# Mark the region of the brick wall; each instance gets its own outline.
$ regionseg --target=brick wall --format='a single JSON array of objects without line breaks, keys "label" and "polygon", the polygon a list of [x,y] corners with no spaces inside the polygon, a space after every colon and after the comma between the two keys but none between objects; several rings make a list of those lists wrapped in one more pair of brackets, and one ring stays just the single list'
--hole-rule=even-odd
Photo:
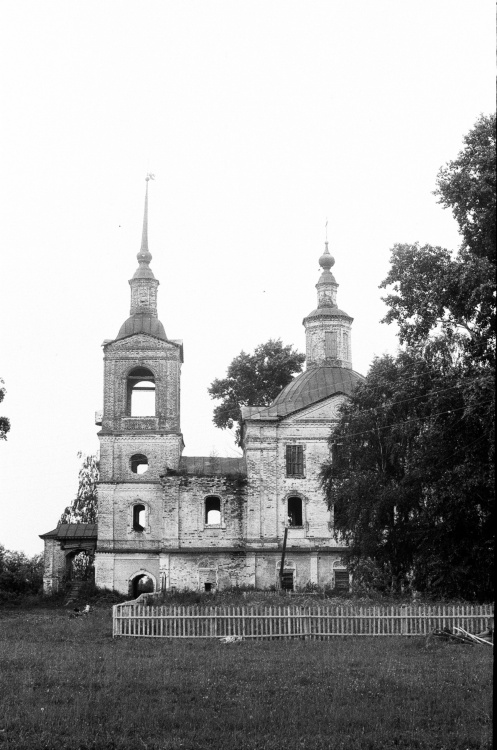
[{"label": "brick wall", "polygon": [[61,550],[59,542],[54,539],[44,539],[44,565],[43,588],[45,594],[50,594],[55,593],[59,590],[65,571],[66,561],[64,551]]},{"label": "brick wall", "polygon": [[[250,586],[262,589],[277,587],[281,558],[281,550],[270,552],[256,552],[245,550],[217,551],[213,548],[187,552],[176,550],[155,555],[134,553],[97,553],[97,585],[119,591],[124,594],[129,594],[131,579],[146,574],[153,578],[156,589],[179,590],[187,589],[204,591],[206,583],[211,584],[212,588],[222,590],[237,586],[244,587]],[[308,553],[296,550],[286,556],[285,569],[293,569],[296,588],[312,583],[322,587],[333,585],[335,567],[340,564],[340,554],[325,551]]]}]

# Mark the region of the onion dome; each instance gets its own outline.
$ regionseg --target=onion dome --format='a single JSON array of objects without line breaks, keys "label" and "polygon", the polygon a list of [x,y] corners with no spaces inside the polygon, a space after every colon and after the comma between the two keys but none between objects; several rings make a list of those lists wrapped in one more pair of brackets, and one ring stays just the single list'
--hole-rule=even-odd
[{"label": "onion dome", "polygon": [[333,256],[329,253],[328,244],[328,240],[325,243],[325,249],[324,253],[320,256],[319,260],[319,264],[323,269],[325,271],[330,271],[331,267],[335,264],[335,260]]}]

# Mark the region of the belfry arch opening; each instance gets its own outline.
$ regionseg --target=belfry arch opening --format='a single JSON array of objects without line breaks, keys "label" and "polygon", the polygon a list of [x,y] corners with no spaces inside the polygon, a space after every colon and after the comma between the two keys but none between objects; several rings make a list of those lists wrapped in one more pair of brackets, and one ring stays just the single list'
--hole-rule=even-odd
[{"label": "belfry arch opening", "polygon": [[155,378],[152,372],[148,368],[142,367],[138,367],[131,370],[127,377],[127,416],[135,417],[156,416],[156,395]]},{"label": "belfry arch opening", "polygon": [[215,496],[208,496],[205,500],[205,525],[221,525],[221,502],[219,497]]},{"label": "belfry arch opening", "polygon": [[130,467],[132,472],[139,475],[144,474],[149,469],[148,459],[145,455],[141,454],[134,454],[130,459]]}]

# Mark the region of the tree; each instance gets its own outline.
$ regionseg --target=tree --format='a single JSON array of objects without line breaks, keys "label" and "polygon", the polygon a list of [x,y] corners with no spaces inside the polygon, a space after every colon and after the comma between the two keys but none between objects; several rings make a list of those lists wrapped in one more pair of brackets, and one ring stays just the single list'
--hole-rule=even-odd
[{"label": "tree", "polygon": [[[7,434],[10,429],[10,420],[6,417],[0,417],[0,440],[7,440]],[[2,402],[6,394],[6,390],[3,386],[4,381],[0,377],[0,403]]]},{"label": "tree", "polygon": [[237,444],[241,444],[240,426],[241,416],[241,405],[266,406],[270,404],[287,384],[291,381],[293,376],[301,371],[305,356],[297,351],[290,345],[284,346],[280,339],[269,341],[256,347],[253,354],[248,354],[243,351],[230,363],[225,379],[215,379],[208,388],[211,398],[221,400],[221,404],[215,407],[213,421],[216,426],[222,429],[232,429],[236,424],[235,437]]},{"label": "tree", "polygon": [[481,116],[467,136],[464,137],[465,149],[459,154],[457,159],[449,163],[439,171],[435,195],[439,196],[439,202],[446,208],[451,208],[464,241],[463,248],[470,251],[475,256],[495,263],[496,243],[496,181],[495,164],[496,142],[496,115]]},{"label": "tree", "polygon": [[494,513],[495,333],[495,116],[481,117],[465,139],[465,147],[456,160],[439,171],[436,194],[442,206],[452,208],[462,236],[462,246],[454,253],[440,247],[398,244],[393,247],[390,272],[379,288],[389,288],[384,300],[389,308],[384,322],[397,322],[402,350],[397,358],[382,358],[374,362],[364,384],[360,385],[350,404],[344,407],[343,415],[331,443],[336,462],[323,466],[322,479],[330,505],[335,505],[336,527],[350,543],[350,561],[358,570],[368,559],[384,584],[394,589],[408,585],[433,593],[479,598],[490,596],[493,543],[491,528]]},{"label": "tree", "polygon": [[405,350],[396,357],[386,356],[375,359],[364,382],[359,384],[351,400],[343,406],[340,421],[329,441],[333,460],[322,467],[322,480],[329,506],[334,508],[335,531],[348,543],[346,555],[357,580],[363,571],[373,572],[376,585],[393,592],[412,588],[435,595],[488,599],[492,591],[493,527],[493,469],[488,457],[494,434],[486,415],[491,401],[491,394],[482,392],[478,404],[471,403],[473,379],[469,385],[453,369],[436,366],[414,350]]},{"label": "tree", "polygon": [[79,472],[78,479],[78,489],[76,497],[70,506],[67,506],[61,516],[59,523],[87,523],[92,524],[97,522],[98,512],[98,507],[97,484],[99,476],[98,458],[94,455],[86,455],[78,451],[78,458],[84,458]]},{"label": "tree", "polygon": [[460,249],[456,254],[439,247],[399,244],[393,247],[390,272],[379,288],[391,287],[391,292],[383,299],[390,308],[383,322],[389,323],[395,321],[399,326],[400,341],[412,346],[422,347],[428,338],[437,335],[451,341],[454,354],[465,359],[468,365],[495,366],[495,282],[496,187],[495,164],[496,149],[495,128],[495,115],[481,118],[465,139],[466,147],[455,160],[439,171],[436,193],[444,207],[451,207],[463,239]]}]

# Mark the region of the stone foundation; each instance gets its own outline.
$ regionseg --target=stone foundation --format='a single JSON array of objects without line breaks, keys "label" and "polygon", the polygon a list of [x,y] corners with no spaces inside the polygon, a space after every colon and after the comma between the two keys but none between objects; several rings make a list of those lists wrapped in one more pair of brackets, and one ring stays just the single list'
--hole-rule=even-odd
[{"label": "stone foundation", "polygon": [[[200,550],[193,552],[180,551],[144,554],[138,553],[96,553],[96,586],[115,590],[126,595],[130,593],[133,579],[147,574],[154,582],[154,590],[222,590],[237,587],[253,587],[259,589],[279,588],[279,572],[281,561],[281,550],[272,552],[255,550],[238,551],[232,550]],[[343,569],[340,553],[327,551],[303,552],[291,549],[285,558],[285,570],[294,572],[294,586],[298,589],[310,583],[322,587],[334,587],[334,569]]]}]

